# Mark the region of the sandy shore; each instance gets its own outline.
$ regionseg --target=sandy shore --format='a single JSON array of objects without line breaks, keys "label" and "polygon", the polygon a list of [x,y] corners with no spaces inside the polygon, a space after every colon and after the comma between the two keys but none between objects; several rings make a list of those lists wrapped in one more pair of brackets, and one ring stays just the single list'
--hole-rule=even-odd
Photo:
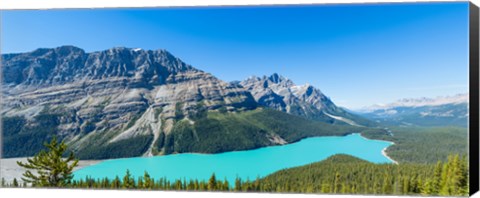
[{"label": "sandy shore", "polygon": [[[399,163],[391,158],[391,157],[388,156],[386,151],[388,147],[386,149],[385,147],[382,151],[382,155],[383,155],[387,158],[393,162],[393,163],[398,165]],[[393,142],[392,146],[394,144]]]},{"label": "sandy shore", "polygon": [[[6,182],[12,182],[15,177],[19,181],[21,181],[22,174],[25,172],[25,169],[17,165],[16,161],[27,162],[27,158],[6,158],[4,159],[0,159],[0,178],[4,178]],[[80,160],[78,163],[77,167],[74,168],[74,171],[82,168],[88,166],[101,162],[103,160]]]},{"label": "sandy shore", "polygon": [[365,137],[360,133],[359,133],[361,137],[367,140],[381,141],[391,143],[391,145],[383,149],[382,150],[381,152],[383,156],[384,156],[395,164],[397,164],[398,166],[399,163],[391,158],[392,157],[389,157],[386,151],[388,147],[389,147],[395,144],[394,142],[384,140],[370,139],[369,139]]}]

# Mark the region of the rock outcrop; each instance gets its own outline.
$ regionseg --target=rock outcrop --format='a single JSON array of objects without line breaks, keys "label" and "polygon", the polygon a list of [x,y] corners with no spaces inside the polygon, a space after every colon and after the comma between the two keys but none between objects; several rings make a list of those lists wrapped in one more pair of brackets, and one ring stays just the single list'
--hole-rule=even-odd
[{"label": "rock outcrop", "polygon": [[35,116],[54,113],[61,115],[57,133],[72,144],[73,148],[80,149],[86,142],[99,140],[91,140],[103,133],[102,137],[109,136],[108,142],[113,142],[144,134],[154,134],[154,143],[161,133],[169,133],[175,119],[180,116],[187,119],[190,114],[194,113],[199,105],[210,110],[224,108],[228,111],[248,110],[256,108],[257,104],[249,92],[242,88],[220,80],[210,74],[192,67],[164,50],[148,50],[124,48],[113,48],[108,50],[88,53],[79,48],[71,46],[64,46],[52,49],[39,49],[29,53],[11,54],[2,55],[3,80],[2,84],[3,92],[2,115],[6,117],[24,117],[33,124]]},{"label": "rock outcrop", "polygon": [[239,84],[251,92],[257,102],[261,105],[269,107],[273,109],[308,118],[329,123],[334,123],[354,125],[358,126],[372,124],[367,121],[355,115],[349,113],[343,109],[338,107],[326,96],[318,89],[309,84],[301,85],[297,85],[290,80],[276,73],[275,73],[270,76],[257,77],[253,76],[243,81],[239,82]]}]

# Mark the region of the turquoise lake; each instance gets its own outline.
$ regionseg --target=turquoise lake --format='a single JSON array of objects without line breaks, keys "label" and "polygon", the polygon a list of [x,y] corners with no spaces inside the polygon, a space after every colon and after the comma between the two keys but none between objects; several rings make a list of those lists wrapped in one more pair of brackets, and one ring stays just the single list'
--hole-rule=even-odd
[{"label": "turquoise lake", "polygon": [[107,177],[112,179],[116,176],[123,177],[128,168],[135,179],[142,176],[146,170],[154,179],[166,178],[172,181],[176,179],[192,179],[207,180],[214,172],[218,180],[226,178],[232,184],[237,176],[243,180],[249,179],[252,180],[258,177],[262,177],[282,169],[303,165],[323,160],[335,154],[348,154],[375,163],[392,163],[391,160],[382,155],[382,150],[392,144],[391,142],[367,139],[358,134],[353,134],[345,136],[316,137],[304,139],[298,142],[286,145],[266,147],[253,150],[228,152],[216,154],[205,154],[189,153],[168,155],[164,156],[127,158],[107,160],[94,165],[83,168],[74,172],[74,179],[84,178],[87,176],[94,178],[102,178]]}]

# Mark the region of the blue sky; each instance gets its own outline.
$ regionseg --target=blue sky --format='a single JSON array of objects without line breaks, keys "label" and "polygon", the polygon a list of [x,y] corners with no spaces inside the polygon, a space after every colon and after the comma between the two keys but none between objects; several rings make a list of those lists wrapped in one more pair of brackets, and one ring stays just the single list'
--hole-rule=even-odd
[{"label": "blue sky", "polygon": [[356,108],[373,104],[391,102],[401,98],[420,97],[431,97],[468,92],[468,2],[450,3],[355,4],[345,5],[228,7],[118,9],[31,10],[1,11],[1,53],[26,52],[41,47],[55,47],[63,45],[75,45],[89,52],[120,46],[148,49],[165,49],[189,64],[213,74],[226,81],[242,80],[252,75],[269,75],[275,72],[293,80],[297,84],[309,83],[317,87],[339,105],[351,108]]}]

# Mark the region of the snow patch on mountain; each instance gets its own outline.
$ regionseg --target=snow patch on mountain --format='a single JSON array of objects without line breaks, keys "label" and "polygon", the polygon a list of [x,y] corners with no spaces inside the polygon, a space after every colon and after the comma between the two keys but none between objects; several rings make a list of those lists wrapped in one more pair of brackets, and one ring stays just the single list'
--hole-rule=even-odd
[{"label": "snow patch on mountain", "polygon": [[325,112],[324,113],[324,114],[330,117],[335,119],[346,123],[353,126],[363,127],[363,126],[358,124],[353,121],[343,117],[337,116],[332,115]]},{"label": "snow patch on mountain", "polygon": [[368,113],[380,110],[385,110],[384,114],[395,114],[398,112],[392,108],[403,107],[415,107],[432,106],[436,106],[450,104],[455,104],[468,103],[469,97],[468,92],[463,94],[459,94],[452,96],[441,96],[434,98],[420,97],[422,98],[409,98],[401,99],[395,102],[387,104],[377,104],[372,106],[366,107],[356,110],[357,112]]}]

